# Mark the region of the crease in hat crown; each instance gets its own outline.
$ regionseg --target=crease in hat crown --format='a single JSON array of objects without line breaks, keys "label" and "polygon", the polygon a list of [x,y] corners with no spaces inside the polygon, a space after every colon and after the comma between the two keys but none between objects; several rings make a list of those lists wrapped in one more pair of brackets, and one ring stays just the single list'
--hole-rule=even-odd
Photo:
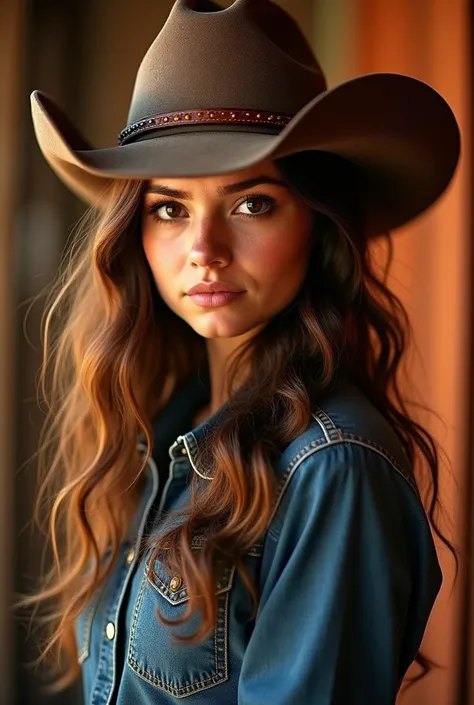
[{"label": "crease in hat crown", "polygon": [[[164,25],[146,53],[138,69],[126,124],[121,133],[129,142],[147,131],[145,122],[156,118],[193,111],[228,109],[247,111],[259,111],[291,118],[307,103],[326,89],[326,79],[312,50],[296,22],[281,8],[270,0],[236,0],[226,9],[211,0],[178,0],[174,5]],[[272,132],[285,124],[288,120],[275,122],[267,131]],[[164,124],[170,130],[177,126],[171,120]],[[235,124],[235,120],[223,121],[219,124]],[[140,122],[145,130],[136,129]]]}]

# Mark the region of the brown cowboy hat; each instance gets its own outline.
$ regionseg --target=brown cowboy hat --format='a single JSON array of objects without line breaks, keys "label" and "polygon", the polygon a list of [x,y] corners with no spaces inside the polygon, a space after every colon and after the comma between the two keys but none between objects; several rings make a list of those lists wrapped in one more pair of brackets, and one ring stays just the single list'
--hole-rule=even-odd
[{"label": "brown cowboy hat", "polygon": [[120,134],[118,146],[94,150],[47,94],[35,90],[31,97],[34,126],[41,151],[56,173],[77,195],[99,208],[108,199],[108,185],[119,178],[196,177],[228,173],[246,168],[262,160],[273,159],[305,150],[315,150],[337,154],[355,164],[365,185],[363,193],[367,235],[375,235],[400,226],[429,207],[443,193],[452,178],[459,156],[460,138],[455,116],[446,101],[429,85],[405,75],[382,73],[360,76],[328,89],[322,70],[302,32],[286,12],[270,0],[236,0],[226,10],[211,0],[176,0],[164,26],[149,49],[138,70],[126,127]]}]

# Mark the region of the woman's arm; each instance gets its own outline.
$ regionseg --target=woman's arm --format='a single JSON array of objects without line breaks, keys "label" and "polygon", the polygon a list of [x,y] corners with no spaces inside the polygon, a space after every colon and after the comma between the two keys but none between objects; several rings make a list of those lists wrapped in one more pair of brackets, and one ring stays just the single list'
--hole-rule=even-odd
[{"label": "woman's arm", "polygon": [[262,565],[261,598],[254,630],[244,657],[239,686],[239,705],[393,705],[404,673],[417,653],[429,614],[441,583],[441,575],[431,535],[424,512],[414,491],[385,458],[369,448],[346,442],[318,452],[306,459],[295,472],[268,533]]}]

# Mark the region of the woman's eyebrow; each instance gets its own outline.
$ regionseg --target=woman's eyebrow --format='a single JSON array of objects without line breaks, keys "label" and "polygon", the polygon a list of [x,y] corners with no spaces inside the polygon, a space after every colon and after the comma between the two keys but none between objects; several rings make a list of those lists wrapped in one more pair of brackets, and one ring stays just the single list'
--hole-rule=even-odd
[{"label": "woman's eyebrow", "polygon": [[[269,184],[276,185],[288,188],[287,184],[283,180],[263,175],[232,184],[217,189],[217,195],[223,196],[237,193],[241,191],[249,189],[262,184]],[[185,200],[193,200],[192,196],[189,192],[173,189],[165,185],[157,183],[147,185],[146,193],[158,194],[174,198]]]}]

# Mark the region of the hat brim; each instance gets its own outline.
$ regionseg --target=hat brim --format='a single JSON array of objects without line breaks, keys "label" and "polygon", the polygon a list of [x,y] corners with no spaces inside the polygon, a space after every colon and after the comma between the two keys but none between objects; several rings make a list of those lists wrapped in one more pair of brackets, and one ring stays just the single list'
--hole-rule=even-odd
[{"label": "hat brim", "polygon": [[72,191],[92,205],[100,208],[104,204],[111,181],[115,179],[145,179],[157,177],[199,177],[229,173],[247,168],[263,160],[274,159],[305,150],[315,150],[334,153],[356,164],[364,178],[365,207],[367,236],[376,235],[404,224],[425,210],[439,198],[452,178],[459,158],[460,136],[455,116],[446,101],[431,87],[422,81],[400,74],[378,73],[356,77],[323,92],[303,107],[278,135],[246,131],[213,129],[179,128],[166,134],[157,131],[154,136],[126,145],[96,150],[88,143],[50,97],[38,90],[31,95],[33,122],[40,149],[53,169]]}]

